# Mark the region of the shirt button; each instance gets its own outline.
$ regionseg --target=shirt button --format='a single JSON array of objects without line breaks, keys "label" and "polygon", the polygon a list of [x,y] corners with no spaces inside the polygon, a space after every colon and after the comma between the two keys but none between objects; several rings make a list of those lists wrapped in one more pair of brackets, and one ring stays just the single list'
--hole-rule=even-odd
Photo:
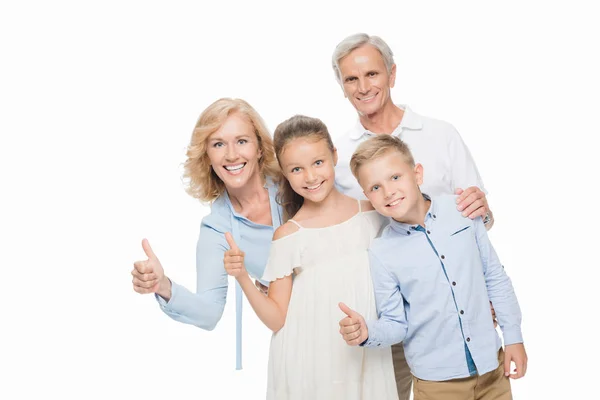
[{"label": "shirt button", "polygon": [[441,255],[441,259],[445,259],[445,256],[443,255]]},{"label": "shirt button", "polygon": [[427,232],[427,234],[430,234],[431,233],[428,229]]},{"label": "shirt button", "polygon": [[464,310],[460,310],[460,313],[461,315],[464,314]]},{"label": "shirt button", "polygon": [[412,233],[409,231],[407,231],[407,235],[410,235]]},{"label": "shirt button", "polygon": [[453,286],[456,286],[456,282],[454,280],[452,283]]},{"label": "shirt button", "polygon": [[434,213],[433,216],[434,220],[436,217],[436,215]]},{"label": "shirt button", "polygon": [[470,342],[470,338],[468,336],[466,339],[467,342]]}]

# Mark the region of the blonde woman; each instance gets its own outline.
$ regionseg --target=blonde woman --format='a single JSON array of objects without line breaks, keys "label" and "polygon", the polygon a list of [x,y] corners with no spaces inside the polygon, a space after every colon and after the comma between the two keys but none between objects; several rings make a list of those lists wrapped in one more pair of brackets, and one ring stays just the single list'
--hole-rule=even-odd
[{"label": "blonde woman", "polygon": [[[197,284],[195,293],[167,278],[161,264],[145,238],[141,243],[148,259],[134,263],[133,274],[133,289],[139,293],[154,293],[161,308],[171,319],[211,331],[221,318],[227,297],[228,277],[223,265],[224,253],[229,249],[224,234],[229,232],[241,248],[246,250],[245,263],[249,274],[256,279],[262,277],[266,263],[273,233],[282,224],[282,209],[276,202],[276,182],[279,169],[274,153],[272,140],[261,117],[247,102],[239,99],[222,98],[216,101],[202,112],[193,131],[185,165],[185,176],[189,184],[186,189],[189,194],[202,202],[211,204],[211,213],[202,219],[196,257]],[[236,368],[241,370],[241,316],[242,292],[236,283]]]}]

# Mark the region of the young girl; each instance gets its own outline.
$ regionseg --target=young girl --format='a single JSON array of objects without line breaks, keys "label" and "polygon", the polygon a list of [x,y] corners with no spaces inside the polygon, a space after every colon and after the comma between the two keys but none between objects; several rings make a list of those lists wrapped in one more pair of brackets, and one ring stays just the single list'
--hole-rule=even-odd
[{"label": "young girl", "polygon": [[334,167],[337,161],[337,154],[326,127],[320,120],[303,116],[295,116],[277,126],[274,136],[275,151],[285,179],[281,181],[278,199],[284,208],[285,218],[293,217],[275,231],[263,280],[271,282],[267,297],[254,286],[244,267],[244,253],[240,251],[230,235],[225,234],[231,249],[225,253],[225,268],[230,275],[235,276],[259,318],[274,332],[271,342],[268,377],[267,399],[398,399],[390,348],[365,349],[361,347],[348,347],[340,337],[338,322],[344,315],[337,305],[341,302],[376,319],[376,312],[367,252],[371,240],[379,233],[384,221],[368,202],[361,202],[340,193],[334,186]]}]

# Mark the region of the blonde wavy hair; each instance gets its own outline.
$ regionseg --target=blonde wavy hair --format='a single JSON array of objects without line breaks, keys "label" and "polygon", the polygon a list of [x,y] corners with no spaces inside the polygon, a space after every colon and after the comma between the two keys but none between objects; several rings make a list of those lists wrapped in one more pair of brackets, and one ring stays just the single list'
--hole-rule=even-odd
[{"label": "blonde wavy hair", "polygon": [[231,98],[221,98],[210,105],[201,114],[192,133],[191,141],[187,149],[187,159],[184,164],[184,179],[187,193],[203,202],[211,202],[221,196],[226,189],[223,182],[214,171],[207,153],[207,146],[208,138],[221,127],[227,118],[234,113],[238,113],[246,117],[253,126],[258,142],[258,148],[262,155],[258,161],[260,172],[264,180],[269,177],[278,182],[280,171],[275,156],[272,139],[263,120],[253,107],[244,100]]}]

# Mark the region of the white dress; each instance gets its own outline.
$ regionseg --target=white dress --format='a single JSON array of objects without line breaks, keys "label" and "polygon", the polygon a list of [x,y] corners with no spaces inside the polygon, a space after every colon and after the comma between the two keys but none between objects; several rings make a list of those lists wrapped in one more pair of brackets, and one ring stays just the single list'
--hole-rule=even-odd
[{"label": "white dress", "polygon": [[269,355],[267,399],[314,400],[375,400],[398,399],[390,347],[368,348],[347,345],[339,332],[339,321],[346,316],[338,307],[338,303],[342,302],[363,315],[366,320],[376,318],[376,310],[367,251],[370,241],[378,235],[385,221],[376,211],[359,212],[355,216],[339,224],[323,228],[304,228],[294,221],[300,228],[297,232],[272,242],[269,258],[263,277],[266,281],[273,281],[293,273],[293,285],[290,302],[284,327],[272,336]]}]

